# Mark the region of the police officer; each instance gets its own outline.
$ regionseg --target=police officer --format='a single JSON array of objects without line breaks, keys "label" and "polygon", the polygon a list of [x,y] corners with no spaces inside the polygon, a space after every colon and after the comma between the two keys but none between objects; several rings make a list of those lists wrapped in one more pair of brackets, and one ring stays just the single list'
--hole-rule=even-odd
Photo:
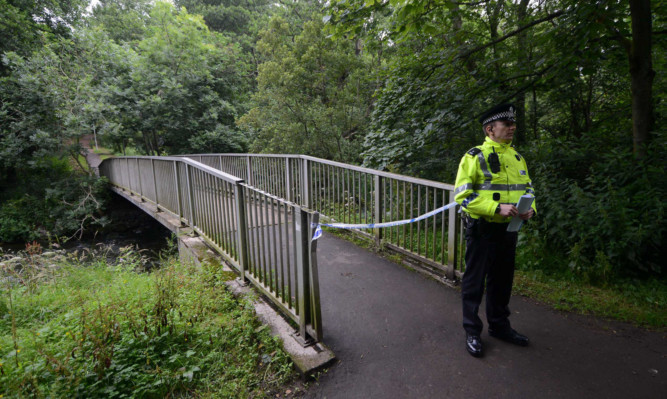
[{"label": "police officer", "polygon": [[516,128],[515,119],[515,107],[511,104],[502,104],[488,111],[480,118],[486,137],[483,144],[469,150],[463,157],[460,163],[455,185],[455,200],[461,205],[467,246],[465,255],[466,269],[462,281],[463,326],[466,333],[466,347],[471,356],[480,357],[484,353],[480,335],[483,329],[483,323],[478,314],[486,282],[486,312],[489,334],[493,337],[521,346],[527,346],[529,341],[527,337],[513,330],[508,319],[510,312],[508,305],[510,300],[513,281],[517,232],[507,232],[508,223],[517,215],[525,221],[535,214],[534,201],[531,210],[519,215],[516,205],[522,195],[534,194],[524,158],[510,146]]}]

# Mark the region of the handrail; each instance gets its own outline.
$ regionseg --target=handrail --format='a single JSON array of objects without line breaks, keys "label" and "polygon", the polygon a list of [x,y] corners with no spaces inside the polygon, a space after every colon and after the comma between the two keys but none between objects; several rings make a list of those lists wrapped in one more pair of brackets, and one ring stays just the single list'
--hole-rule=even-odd
[{"label": "handrail", "polygon": [[421,178],[412,177],[384,171],[343,163],[305,155],[297,155],[291,154],[287,155],[273,154],[249,154],[227,153],[220,154],[193,154],[179,155],[176,157],[203,157],[208,156],[212,157],[216,156],[235,157],[247,157],[260,158],[264,157],[271,158],[279,158],[302,159],[357,171],[370,174],[399,180],[449,190],[454,190],[454,185]]},{"label": "handrail", "polygon": [[[212,167],[243,177],[247,182],[268,192],[319,212],[325,218],[345,223],[380,223],[387,221],[413,218],[454,201],[454,186],[450,184],[412,177],[304,155],[256,154],[192,154],[186,155]],[[462,261],[463,237],[460,217],[455,208],[451,208],[448,212],[423,221],[406,226],[374,230],[372,236],[378,246],[386,246],[418,261],[430,273],[453,280],[462,276],[464,266]]]},{"label": "handrail", "polygon": [[185,157],[130,156],[105,159],[100,165],[100,174],[107,177],[112,185],[137,197],[137,201],[154,203],[158,211],[165,211],[177,216],[181,224],[188,225],[235,268],[243,281],[250,282],[264,294],[289,318],[299,326],[298,341],[305,346],[322,340],[321,311],[316,256],[316,243],[310,239],[319,220],[318,213],[247,184],[241,178]]}]

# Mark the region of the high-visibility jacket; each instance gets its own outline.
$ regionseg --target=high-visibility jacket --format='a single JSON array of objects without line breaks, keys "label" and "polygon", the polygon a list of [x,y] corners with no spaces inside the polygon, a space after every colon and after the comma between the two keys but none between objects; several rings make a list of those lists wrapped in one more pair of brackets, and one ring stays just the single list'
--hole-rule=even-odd
[{"label": "high-visibility jacket", "polygon": [[[461,205],[461,209],[475,219],[482,217],[488,221],[500,223],[508,222],[512,219],[495,213],[497,208],[500,204],[516,204],[522,195],[529,194],[534,196],[532,184],[524,158],[509,144],[498,143],[486,137],[484,144],[471,149],[461,159],[455,184],[455,201]],[[497,152],[500,163],[500,170],[494,174],[489,163],[489,155]],[[532,206],[535,211],[535,201]]]}]

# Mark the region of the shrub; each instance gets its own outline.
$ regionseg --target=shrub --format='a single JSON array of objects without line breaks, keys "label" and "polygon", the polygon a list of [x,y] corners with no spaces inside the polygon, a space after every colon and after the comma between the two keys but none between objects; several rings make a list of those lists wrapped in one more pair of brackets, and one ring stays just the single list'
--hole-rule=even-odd
[{"label": "shrub", "polygon": [[[665,228],[664,217],[664,200],[667,189],[663,161],[665,153],[659,136],[645,159],[639,161],[632,155],[630,141],[609,133],[599,137],[592,135],[563,142],[552,140],[529,155],[533,158],[532,174],[538,197],[538,216],[534,221],[537,231],[537,237],[527,240],[543,248],[537,255],[558,252],[564,254],[570,269],[592,281],[605,281],[622,276],[664,276],[663,262],[659,260]],[[625,146],[616,143],[625,140]]]}]

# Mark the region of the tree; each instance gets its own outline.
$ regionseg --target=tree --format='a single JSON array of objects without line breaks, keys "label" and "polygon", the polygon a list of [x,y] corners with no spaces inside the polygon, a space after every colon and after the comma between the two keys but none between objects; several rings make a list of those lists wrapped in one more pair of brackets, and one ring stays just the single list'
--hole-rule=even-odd
[{"label": "tree", "polygon": [[372,76],[369,72],[369,58],[357,53],[354,41],[328,38],[323,30],[321,16],[310,4],[296,5],[285,13],[272,18],[266,30],[262,32],[258,47],[260,53],[265,60],[259,67],[258,90],[253,99],[254,107],[239,120],[239,125],[253,134],[253,150],[263,152],[288,153],[303,153],[330,159],[354,161],[358,158],[358,143],[365,133],[366,120],[371,110]]},{"label": "tree", "polygon": [[[0,0],[0,51],[0,55],[10,52],[15,52],[22,55],[29,55],[32,50],[48,43],[58,37],[68,37],[71,33],[71,27],[77,23],[81,15],[83,8],[87,2],[83,0],[34,0],[30,1],[10,0]],[[4,64],[0,64],[0,76],[4,76],[9,72]]]},{"label": "tree", "polygon": [[92,15],[85,21],[91,26],[102,27],[108,34],[111,39],[118,43],[129,42],[136,42],[142,39],[145,32],[151,6],[151,0],[99,0],[92,9]]}]

